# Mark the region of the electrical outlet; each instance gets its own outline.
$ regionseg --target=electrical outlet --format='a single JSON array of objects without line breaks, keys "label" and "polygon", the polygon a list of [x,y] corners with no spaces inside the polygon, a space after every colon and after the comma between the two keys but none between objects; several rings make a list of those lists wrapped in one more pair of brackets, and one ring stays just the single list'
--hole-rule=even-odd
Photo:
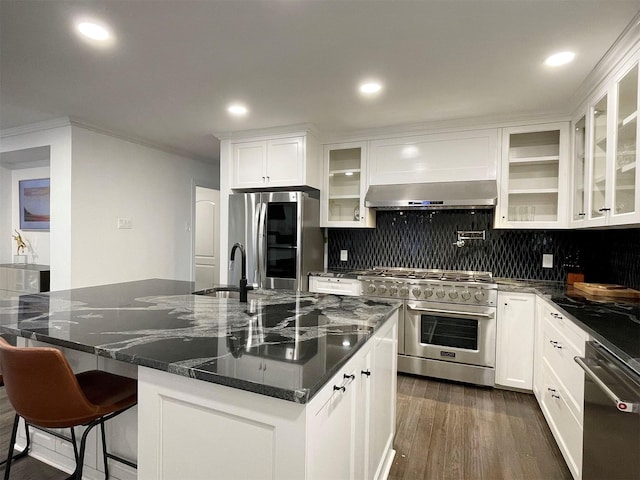
[{"label": "electrical outlet", "polygon": [[348,261],[348,250],[340,250],[340,261]]},{"label": "electrical outlet", "polygon": [[543,268],[553,268],[553,255],[551,254],[543,254],[542,265]]},{"label": "electrical outlet", "polygon": [[117,220],[117,228],[120,229],[132,229],[132,219],[128,218],[120,218],[120,216]]}]

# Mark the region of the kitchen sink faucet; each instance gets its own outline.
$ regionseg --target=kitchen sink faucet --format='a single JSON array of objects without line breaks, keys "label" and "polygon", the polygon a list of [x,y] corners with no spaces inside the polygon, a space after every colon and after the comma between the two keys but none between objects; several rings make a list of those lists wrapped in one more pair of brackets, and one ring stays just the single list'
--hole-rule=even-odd
[{"label": "kitchen sink faucet", "polygon": [[239,301],[245,303],[247,302],[247,295],[248,287],[247,289],[246,266],[246,255],[244,247],[241,243],[235,243],[232,248],[230,257],[230,261],[234,263],[236,249],[240,250],[242,258],[241,267],[241,278],[239,284]]}]

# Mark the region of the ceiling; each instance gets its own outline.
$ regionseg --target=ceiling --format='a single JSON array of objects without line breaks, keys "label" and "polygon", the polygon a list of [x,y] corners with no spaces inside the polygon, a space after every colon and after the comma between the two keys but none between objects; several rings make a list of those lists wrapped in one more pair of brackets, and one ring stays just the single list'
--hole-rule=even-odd
[{"label": "ceiling", "polygon": [[[640,1],[596,0],[424,0],[420,1],[274,0],[143,0],[75,1],[53,0],[0,0],[0,129],[64,117],[211,161],[217,160],[220,148],[215,133],[309,123],[332,135],[390,126],[460,119],[514,117],[571,113],[573,94],[640,9]],[[79,39],[72,29],[75,18],[89,16],[110,24],[116,38],[112,47],[97,49]],[[577,52],[574,63],[554,69],[542,65],[547,55],[566,49]],[[360,81],[373,76],[385,83],[381,95],[363,99],[356,90]],[[231,101],[245,101],[251,112],[244,118],[232,118],[225,109]]]}]

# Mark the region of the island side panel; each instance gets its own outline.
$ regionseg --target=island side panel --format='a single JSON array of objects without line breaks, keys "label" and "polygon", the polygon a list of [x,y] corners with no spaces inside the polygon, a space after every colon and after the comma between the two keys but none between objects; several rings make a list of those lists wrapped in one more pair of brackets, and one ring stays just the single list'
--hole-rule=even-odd
[{"label": "island side panel", "polygon": [[304,405],[139,366],[138,429],[138,480],[151,480],[187,478],[195,480],[203,478],[247,479],[300,479],[305,477],[305,424]]}]

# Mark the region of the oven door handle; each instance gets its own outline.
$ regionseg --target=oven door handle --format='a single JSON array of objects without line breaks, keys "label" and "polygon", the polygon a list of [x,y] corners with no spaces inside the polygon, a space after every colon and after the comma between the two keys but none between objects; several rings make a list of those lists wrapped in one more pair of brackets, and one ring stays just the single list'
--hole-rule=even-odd
[{"label": "oven door handle", "polygon": [[495,317],[495,313],[477,313],[461,311],[424,308],[418,308],[415,304],[407,303],[407,308],[416,312],[433,313],[452,315],[459,316],[464,316],[468,317],[493,319]]}]

